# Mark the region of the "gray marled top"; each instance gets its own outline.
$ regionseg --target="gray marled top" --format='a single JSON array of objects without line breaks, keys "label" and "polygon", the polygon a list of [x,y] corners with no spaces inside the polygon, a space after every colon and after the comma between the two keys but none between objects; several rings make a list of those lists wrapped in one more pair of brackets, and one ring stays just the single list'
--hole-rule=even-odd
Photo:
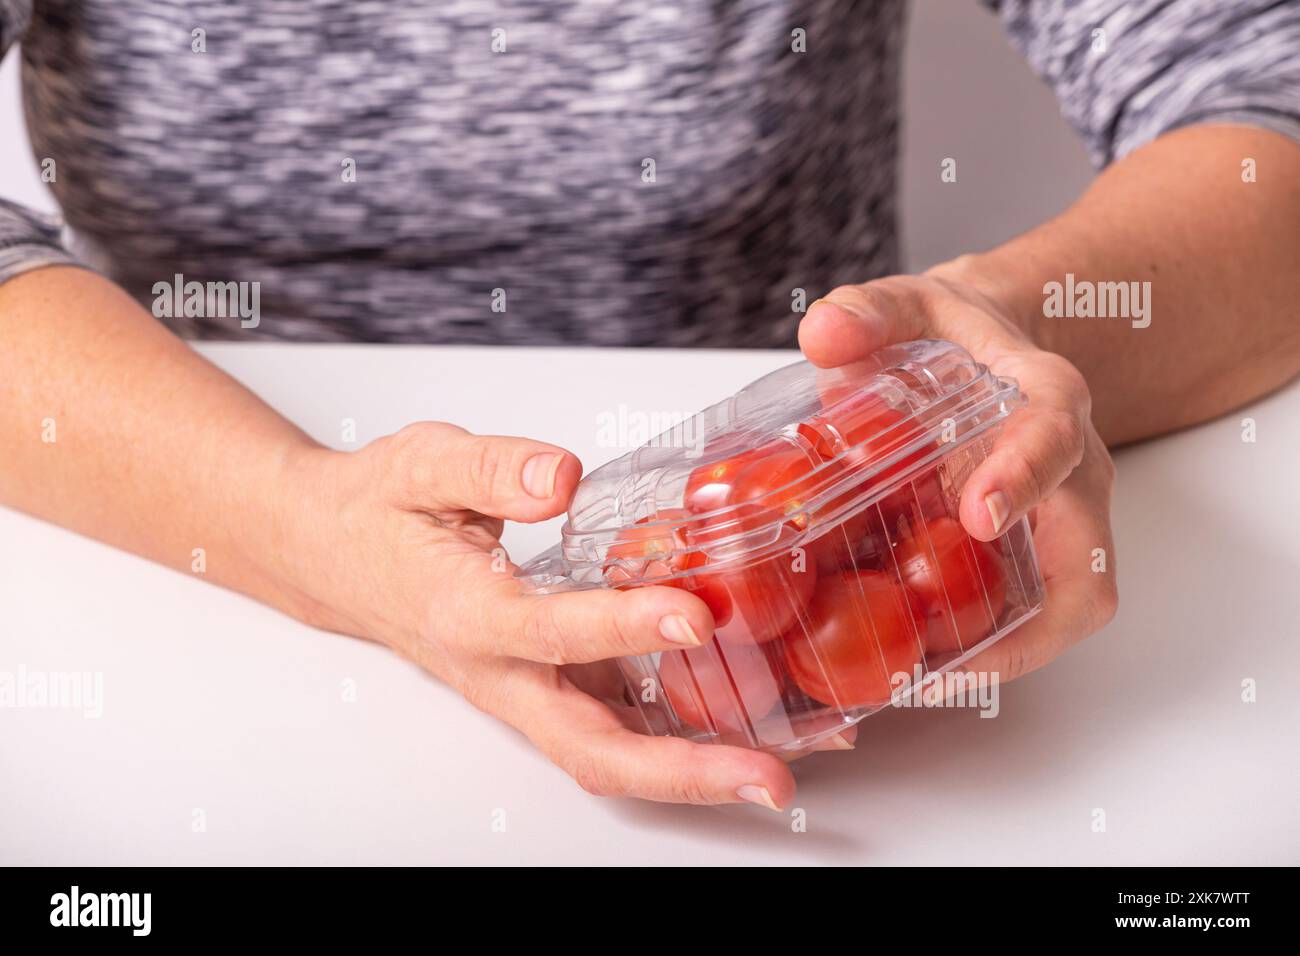
[{"label": "gray marled top", "polygon": [[[76,255],[150,305],[160,280],[260,282],[261,325],[245,330],[236,318],[165,319],[178,331],[196,337],[429,342],[783,346],[794,342],[793,289],[806,289],[809,300],[833,286],[897,270],[894,200],[903,0],[685,0],[675,3],[569,0],[488,3],[468,0],[0,0],[0,52],[22,40],[24,98],[36,157],[51,160],[66,226],[9,203],[0,203],[0,279]],[[1266,126],[1300,138],[1300,0],[1005,0],[995,4],[1012,40],[1051,85],[1099,166],[1176,126],[1210,120]],[[1093,50],[1097,29],[1105,30],[1105,53]]]}]

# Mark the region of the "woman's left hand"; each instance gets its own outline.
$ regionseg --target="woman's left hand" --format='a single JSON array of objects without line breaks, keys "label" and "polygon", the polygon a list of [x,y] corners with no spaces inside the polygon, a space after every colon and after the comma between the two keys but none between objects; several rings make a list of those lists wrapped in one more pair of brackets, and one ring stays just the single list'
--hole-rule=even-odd
[{"label": "woman's left hand", "polygon": [[1036,508],[1035,543],[1046,588],[1044,611],[967,663],[967,670],[995,673],[1004,681],[1038,668],[1110,621],[1117,609],[1116,567],[1109,515],[1115,471],[1110,456],[1091,419],[1091,398],[1087,382],[1069,360],[1037,347],[1007,309],[960,278],[962,259],[921,276],[895,276],[858,285],[840,287],[812,304],[800,325],[799,342],[807,358],[821,368],[853,362],[888,344],[922,338],[942,338],[961,345],[996,374],[1016,379],[1029,402],[1007,420],[988,458],[971,475],[962,489],[959,515],[964,528],[976,539],[991,540],[1020,518]]}]

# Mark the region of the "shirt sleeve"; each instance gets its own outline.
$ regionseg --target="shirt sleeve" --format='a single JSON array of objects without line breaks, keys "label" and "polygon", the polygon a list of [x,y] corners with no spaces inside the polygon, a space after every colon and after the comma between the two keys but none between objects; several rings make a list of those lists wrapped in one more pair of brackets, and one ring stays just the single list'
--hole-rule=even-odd
[{"label": "shirt sleeve", "polygon": [[1102,167],[1172,129],[1199,123],[1237,124],[1268,128],[1300,141],[1300,0],[984,0],[999,16],[1013,44],[1023,53],[1036,73],[1055,89],[1064,118],[1082,135],[1094,165]]},{"label": "shirt sleeve", "polygon": [[[62,223],[60,218],[43,214],[0,198],[0,283],[38,267],[62,264],[78,264],[76,258],[67,248],[62,239]],[[0,0],[0,59],[10,52],[25,30],[30,20],[31,10],[30,0]],[[6,143],[3,148],[18,149],[17,144]]]}]

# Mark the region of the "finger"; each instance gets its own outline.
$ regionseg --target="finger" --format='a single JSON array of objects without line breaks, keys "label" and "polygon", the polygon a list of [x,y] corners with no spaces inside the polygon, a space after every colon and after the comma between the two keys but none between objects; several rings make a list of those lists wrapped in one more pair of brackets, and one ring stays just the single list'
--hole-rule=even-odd
[{"label": "finger", "polygon": [[1014,376],[1030,399],[1029,405],[1006,422],[991,452],[963,487],[960,515],[967,532],[984,541],[996,537],[1060,485],[1081,460],[1092,405],[1083,376],[1065,358],[1031,348],[968,301],[910,284],[903,276],[861,285],[841,287],[811,307],[799,337],[809,359],[819,364],[836,364],[857,359],[888,343],[933,335],[961,342],[970,339],[970,329],[980,329],[980,354],[999,374]]},{"label": "finger", "polygon": [[607,707],[578,690],[551,669],[522,663],[501,685],[497,714],[526,734],[534,743],[588,792],[600,796],[636,797],[663,802],[711,805],[751,802],[778,811],[790,804],[796,786],[789,768],[773,755],[738,747],[694,743],[678,738],[644,736],[626,729]]},{"label": "finger", "polygon": [[1078,641],[1104,626],[1113,618],[1118,605],[1114,545],[1108,517],[1111,479],[1107,465],[1090,463],[1075,472],[1039,509],[1035,543],[1043,573],[1046,592],[1042,611],[966,664],[966,670],[995,674],[1007,681],[1041,667]]},{"label": "finger", "polygon": [[604,588],[540,595],[524,594],[515,580],[499,575],[486,593],[476,588],[467,588],[455,599],[457,619],[473,622],[473,626],[460,628],[446,638],[474,653],[511,656],[541,663],[577,664],[630,655],[697,647],[714,636],[714,619],[706,603],[686,590],[662,586],[617,590]]},{"label": "finger", "polygon": [[889,343],[938,336],[928,306],[916,288],[904,282],[879,280],[871,283],[839,287],[810,306],[799,326],[799,345],[808,360],[819,367],[830,368],[859,360]]},{"label": "finger", "polygon": [[1084,418],[1086,403],[1070,405],[1036,396],[1031,403],[1008,418],[986,459],[976,467],[963,486],[959,506],[960,519],[968,533],[980,540],[993,540],[1057,489],[1083,460],[1087,433],[1093,426]]},{"label": "finger", "polygon": [[817,752],[832,751],[843,751],[855,749],[856,738],[858,734],[858,728],[856,724],[838,731],[834,734],[821,740],[809,747],[791,752],[782,752],[777,754],[784,762],[791,763]]},{"label": "finger", "polygon": [[800,325],[799,343],[809,361],[821,367],[834,367],[854,362],[887,345],[924,338],[940,338],[960,343],[992,368],[1004,359],[1027,352],[1025,340],[1011,328],[994,319],[987,308],[953,293],[941,284],[910,276],[893,276],[860,285],[840,287],[812,304]]},{"label": "finger", "polygon": [[468,510],[503,519],[525,522],[541,521],[564,511],[581,476],[582,467],[575,455],[555,445],[524,438],[474,435],[456,426],[440,423],[424,423],[406,428],[393,437],[395,447],[393,468],[399,473],[397,485],[403,506],[425,510]]}]

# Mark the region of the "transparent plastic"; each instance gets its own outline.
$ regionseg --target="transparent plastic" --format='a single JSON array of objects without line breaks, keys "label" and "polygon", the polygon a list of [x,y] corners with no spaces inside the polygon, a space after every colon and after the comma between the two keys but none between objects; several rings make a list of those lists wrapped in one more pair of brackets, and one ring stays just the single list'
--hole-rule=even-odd
[{"label": "transparent plastic", "polygon": [[778,370],[583,478],[571,504],[559,544],[523,565],[518,575],[533,592],[660,585],[684,588],[701,597],[715,616],[716,634],[701,647],[620,659],[624,700],[646,732],[781,751],[801,750],[913,692],[1007,634],[1041,608],[1043,589],[1027,520],[1016,521],[993,543],[969,538],[956,518],[964,481],[987,456],[1003,420],[1024,402],[1015,381],[996,377],[952,342],[924,340],[891,346],[852,366],[822,371],[803,361]]}]

